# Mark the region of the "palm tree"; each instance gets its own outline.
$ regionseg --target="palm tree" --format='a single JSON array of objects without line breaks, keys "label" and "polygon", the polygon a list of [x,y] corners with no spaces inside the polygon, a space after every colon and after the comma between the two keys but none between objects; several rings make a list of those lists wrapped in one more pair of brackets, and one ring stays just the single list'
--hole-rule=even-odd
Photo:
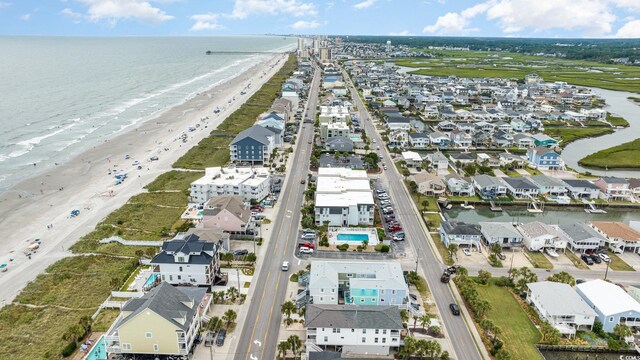
[{"label": "palm tree", "polygon": [[287,301],[281,305],[281,312],[286,315],[286,320],[289,321],[291,317],[291,314],[297,310],[296,304],[291,301]]},{"label": "palm tree", "polygon": [[430,314],[426,313],[424,315],[419,318],[420,323],[423,329],[426,329],[426,325],[431,322],[432,317]]},{"label": "palm tree", "polygon": [[222,318],[222,319],[225,323],[227,327],[227,328],[236,320],[237,316],[236,312],[234,310],[230,309],[228,309],[224,314]]},{"label": "palm tree", "polygon": [[491,310],[491,304],[486,300],[482,299],[475,301],[474,311],[476,315],[478,318],[482,318],[486,315],[487,311]]},{"label": "palm tree", "polygon": [[291,344],[287,341],[282,341],[278,344],[277,348],[278,352],[278,357],[286,358],[286,355],[287,351],[291,349]]},{"label": "palm tree", "polygon": [[417,326],[417,323],[419,319],[419,317],[414,315],[412,318],[413,318],[414,326],[413,325],[414,332]]},{"label": "palm tree", "polygon": [[422,204],[423,210],[424,211],[426,211],[429,205],[429,201],[427,200],[423,200],[421,204]]},{"label": "palm tree", "polygon": [[229,288],[228,288],[226,293],[232,303],[235,303],[236,300],[238,295],[238,289],[235,287],[231,287]]},{"label": "palm tree", "polygon": [[84,330],[80,324],[76,324],[69,326],[62,336],[63,340],[77,342],[77,341],[80,337],[84,335]]},{"label": "palm tree", "polygon": [[408,322],[409,318],[407,310],[404,310],[404,309],[400,311],[400,315],[401,319],[403,322],[404,323]]},{"label": "palm tree", "polygon": [[457,257],[457,251],[459,250],[459,246],[458,245],[454,243],[450,243],[447,247],[447,250],[452,258]]},{"label": "palm tree", "polygon": [[287,341],[291,346],[292,351],[294,355],[294,360],[297,356],[297,352],[301,352],[302,343],[300,338],[296,335],[291,335],[287,340]]}]

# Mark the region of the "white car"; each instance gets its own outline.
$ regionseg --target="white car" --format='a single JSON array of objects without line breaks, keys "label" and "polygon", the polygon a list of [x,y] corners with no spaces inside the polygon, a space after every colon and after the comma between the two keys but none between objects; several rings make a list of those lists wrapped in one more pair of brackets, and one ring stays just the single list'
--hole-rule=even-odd
[{"label": "white car", "polygon": [[300,253],[303,254],[312,254],[314,250],[308,247],[300,247],[299,250]]},{"label": "white car", "polygon": [[471,256],[471,251],[467,248],[465,248],[462,250],[465,255],[467,256]]},{"label": "white car", "polygon": [[611,260],[611,258],[607,255],[603,253],[600,253],[599,256],[602,260],[606,262],[610,262]]},{"label": "white car", "polygon": [[282,266],[282,271],[288,271],[289,267],[289,262],[287,261],[283,261]]}]

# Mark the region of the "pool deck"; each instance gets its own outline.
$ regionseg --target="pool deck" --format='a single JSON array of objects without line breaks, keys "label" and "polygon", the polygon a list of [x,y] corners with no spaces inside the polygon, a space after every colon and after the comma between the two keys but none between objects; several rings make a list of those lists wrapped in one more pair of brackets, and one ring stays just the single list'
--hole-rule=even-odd
[{"label": "pool deck", "polygon": [[378,237],[376,228],[365,228],[333,227],[328,228],[329,242],[333,244],[338,244],[347,243],[351,245],[358,245],[363,242],[359,240],[338,240],[337,238],[338,234],[360,234],[367,235],[369,240],[368,243],[369,245],[373,246],[377,245],[380,241]]},{"label": "pool deck", "polygon": [[78,349],[75,353],[72,359],[73,360],[83,360],[91,351],[97,342],[100,337],[106,333],[103,332],[93,332],[89,337],[85,339],[83,343],[85,343],[89,340],[93,341],[92,345],[89,347],[87,352],[84,352],[80,351],[80,346],[81,344],[78,345]]}]

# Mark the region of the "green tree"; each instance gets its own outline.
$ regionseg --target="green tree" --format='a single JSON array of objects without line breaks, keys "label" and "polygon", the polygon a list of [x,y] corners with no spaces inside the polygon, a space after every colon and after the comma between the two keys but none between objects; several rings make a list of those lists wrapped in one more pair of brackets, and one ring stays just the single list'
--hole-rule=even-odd
[{"label": "green tree", "polygon": [[479,283],[484,285],[488,284],[489,280],[491,279],[492,275],[489,271],[485,270],[479,270],[478,273],[478,277]]},{"label": "green tree", "polygon": [[234,310],[230,309],[229,309],[223,314],[222,319],[225,323],[227,327],[228,328],[237,318],[237,314]]},{"label": "green tree", "polygon": [[281,306],[281,312],[286,315],[286,319],[288,322],[291,318],[291,314],[297,310],[296,304],[291,301],[285,301]]},{"label": "green tree", "polygon": [[232,303],[235,303],[237,299],[239,292],[238,293],[238,288],[234,287],[229,287],[226,292],[226,294],[229,299]]},{"label": "green tree", "polygon": [[546,321],[540,325],[540,330],[542,337],[541,342],[552,345],[558,344],[561,338],[561,335],[559,331],[548,322]]},{"label": "green tree", "polygon": [[408,186],[411,193],[416,193],[418,190],[418,185],[415,181],[411,180],[410,182],[409,180]]},{"label": "green tree", "polygon": [[492,243],[490,247],[490,252],[496,255],[496,256],[502,253],[502,249],[503,251],[501,244],[497,243]]},{"label": "green tree", "polygon": [[149,247],[145,249],[145,253],[148,258],[153,258],[157,252],[157,249],[153,247]]},{"label": "green tree", "polygon": [[216,332],[222,327],[223,323],[221,319],[219,317],[215,316],[208,321],[206,325],[206,329],[210,331]]},{"label": "green tree", "polygon": [[459,247],[458,245],[454,243],[450,243],[447,247],[447,250],[449,254],[452,259],[457,258],[457,253],[459,249]]},{"label": "green tree", "polygon": [[491,310],[492,306],[491,305],[487,300],[483,299],[480,299],[476,300],[473,306],[474,312],[476,314],[477,318],[481,319],[485,316],[487,312]]},{"label": "green tree", "polygon": [[632,336],[633,334],[630,328],[627,324],[621,323],[619,323],[614,326],[613,333],[619,341],[624,341],[625,338],[628,337]]},{"label": "green tree", "polygon": [[423,208],[423,211],[426,211],[430,204],[429,200],[425,200],[427,199],[423,200],[421,204]]},{"label": "green tree", "polygon": [[287,353],[287,351],[291,349],[291,344],[287,341],[282,341],[278,344],[277,348],[278,352],[278,357],[285,358]]},{"label": "green tree", "polygon": [[425,313],[425,314],[420,317],[419,316],[419,321],[423,329],[426,329],[426,325],[430,323],[432,318],[432,317],[429,313]]},{"label": "green tree", "polygon": [[563,271],[552,275],[547,278],[547,281],[563,283],[567,284],[571,286],[575,286],[575,279],[573,276],[566,272]]},{"label": "green tree", "polygon": [[409,318],[407,310],[404,309],[400,311],[400,315],[401,319],[403,322],[404,323],[408,322]]},{"label": "green tree", "polygon": [[302,342],[300,338],[296,335],[292,335],[288,337],[287,342],[291,345],[291,349],[294,355],[294,359],[297,358],[297,354],[302,352]]},{"label": "green tree", "polygon": [[70,326],[69,326],[66,331],[62,334],[62,338],[63,340],[76,342],[85,334],[85,330],[83,328],[80,324],[74,324]]},{"label": "green tree", "polygon": [[504,349],[501,349],[495,354],[496,360],[511,360],[512,358],[511,354],[508,350]]}]

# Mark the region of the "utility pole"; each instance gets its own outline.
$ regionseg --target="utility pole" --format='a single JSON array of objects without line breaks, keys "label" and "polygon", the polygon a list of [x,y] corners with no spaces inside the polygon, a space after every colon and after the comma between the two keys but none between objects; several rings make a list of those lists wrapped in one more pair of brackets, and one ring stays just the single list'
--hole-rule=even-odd
[{"label": "utility pole", "polygon": [[420,257],[416,258],[416,266],[415,271],[417,275],[418,269],[418,265],[420,258],[418,258]]},{"label": "utility pole", "polygon": [[607,265],[605,273],[604,280],[607,280],[607,278],[610,262],[611,260],[607,261],[606,260]]},{"label": "utility pole", "polygon": [[238,288],[238,297],[240,294],[240,280],[239,275],[240,269],[238,268],[236,268],[237,276],[238,286],[237,284]]},{"label": "utility pole", "polygon": [[511,271],[513,267],[513,262],[515,254],[515,249],[516,248],[512,247],[512,256],[510,264],[509,273],[509,277],[511,280]]}]

